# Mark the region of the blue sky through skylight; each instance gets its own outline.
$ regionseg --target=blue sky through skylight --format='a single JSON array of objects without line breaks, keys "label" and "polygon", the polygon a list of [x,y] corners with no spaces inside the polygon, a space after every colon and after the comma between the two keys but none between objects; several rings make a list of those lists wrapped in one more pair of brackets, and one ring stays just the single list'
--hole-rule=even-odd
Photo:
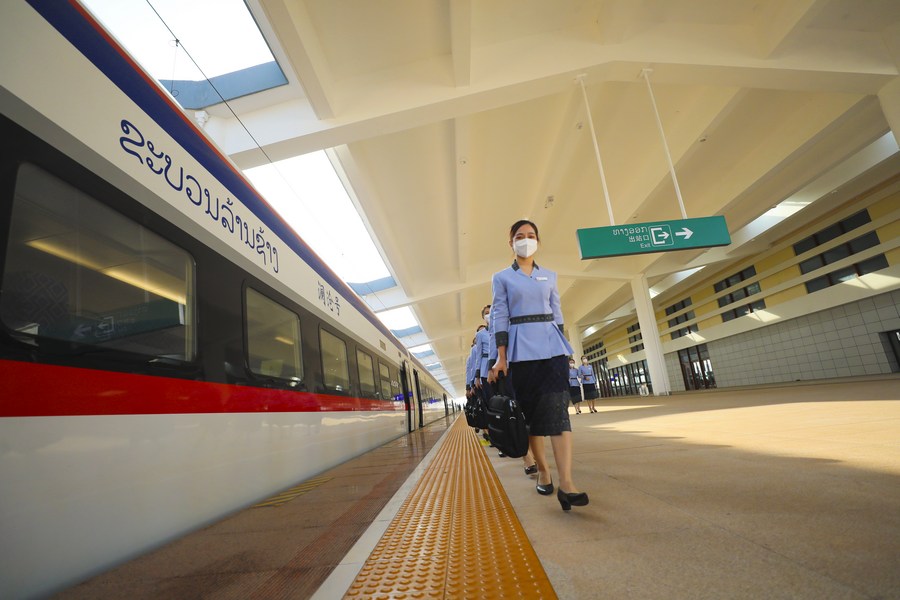
[{"label": "blue sky through skylight", "polygon": [[[197,65],[207,77],[213,77],[273,61],[274,57],[243,0],[104,0],[80,0],[84,4],[154,78],[168,80],[203,80]],[[192,64],[183,50],[177,47],[173,39],[173,33],[197,64]],[[160,20],[160,16],[171,31]]]}]

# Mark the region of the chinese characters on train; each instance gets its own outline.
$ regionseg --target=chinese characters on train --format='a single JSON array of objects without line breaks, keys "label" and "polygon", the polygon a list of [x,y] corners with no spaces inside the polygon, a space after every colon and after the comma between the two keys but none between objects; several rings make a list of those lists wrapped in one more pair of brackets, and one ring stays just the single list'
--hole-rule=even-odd
[{"label": "chinese characters on train", "polygon": [[318,300],[322,303],[324,307],[340,316],[340,296],[335,292],[330,289],[328,289],[318,280]]}]

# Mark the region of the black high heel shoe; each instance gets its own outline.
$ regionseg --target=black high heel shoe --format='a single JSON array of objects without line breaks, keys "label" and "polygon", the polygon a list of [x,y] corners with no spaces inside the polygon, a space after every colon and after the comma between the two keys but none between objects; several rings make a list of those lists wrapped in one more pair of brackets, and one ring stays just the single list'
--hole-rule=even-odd
[{"label": "black high heel shoe", "polygon": [[583,492],[579,493],[566,493],[560,488],[557,493],[557,497],[561,505],[563,511],[570,511],[572,506],[584,506],[589,503],[589,499],[586,493]]},{"label": "black high heel shoe", "polygon": [[542,495],[551,495],[554,490],[554,486],[551,479],[550,484],[543,484],[537,483],[536,488],[537,492]]},{"label": "black high heel shoe", "polygon": [[528,476],[537,473],[538,469],[535,463],[533,465],[526,467],[524,467],[525,474]]}]

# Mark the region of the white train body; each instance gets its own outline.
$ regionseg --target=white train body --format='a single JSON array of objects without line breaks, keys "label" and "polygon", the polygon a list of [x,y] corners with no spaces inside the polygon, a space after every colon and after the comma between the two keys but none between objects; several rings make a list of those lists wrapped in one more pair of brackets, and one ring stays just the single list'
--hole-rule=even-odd
[{"label": "white train body", "polygon": [[[0,598],[38,597],[48,595],[382,444],[448,413],[447,394],[351,291],[273,213],[226,158],[201,134],[165,93],[129,60],[75,2],[10,0],[0,8],[0,54],[4,56],[0,94],[3,130],[0,205],[0,249],[7,261],[0,264],[0,298],[6,293],[0,324]],[[185,357],[155,356],[142,361],[139,352],[92,351],[116,320],[109,316],[86,325],[83,316],[70,313],[71,334],[37,322],[13,323],[14,270],[41,280],[40,265],[14,262],[40,246],[19,247],[18,210],[29,176],[41,185],[70,188],[98,200],[102,210],[120,214],[188,254],[193,271],[185,280],[193,293],[173,301],[146,292],[147,306],[178,306],[177,329],[184,334]],[[303,377],[280,377],[278,360],[262,360],[255,368],[246,348],[248,288],[298,317],[296,346]],[[323,356],[343,343],[347,384],[328,384],[336,376]],[[99,277],[83,258],[64,257],[58,250],[51,260],[70,272]],[[119,325],[120,342],[127,341],[127,326]]]}]

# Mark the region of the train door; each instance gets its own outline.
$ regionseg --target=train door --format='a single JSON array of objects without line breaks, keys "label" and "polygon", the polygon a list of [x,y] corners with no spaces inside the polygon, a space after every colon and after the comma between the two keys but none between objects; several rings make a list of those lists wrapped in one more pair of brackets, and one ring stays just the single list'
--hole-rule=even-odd
[{"label": "train door", "polygon": [[413,403],[409,374],[409,366],[407,361],[403,361],[400,371],[400,377],[403,396],[405,404],[405,409],[407,417],[407,428],[408,432],[412,432],[414,428]]},{"label": "train door", "polygon": [[422,397],[418,374],[418,371],[414,369],[413,371],[414,379],[414,387],[416,394],[418,410],[419,420],[419,427],[424,426],[424,418]]}]

